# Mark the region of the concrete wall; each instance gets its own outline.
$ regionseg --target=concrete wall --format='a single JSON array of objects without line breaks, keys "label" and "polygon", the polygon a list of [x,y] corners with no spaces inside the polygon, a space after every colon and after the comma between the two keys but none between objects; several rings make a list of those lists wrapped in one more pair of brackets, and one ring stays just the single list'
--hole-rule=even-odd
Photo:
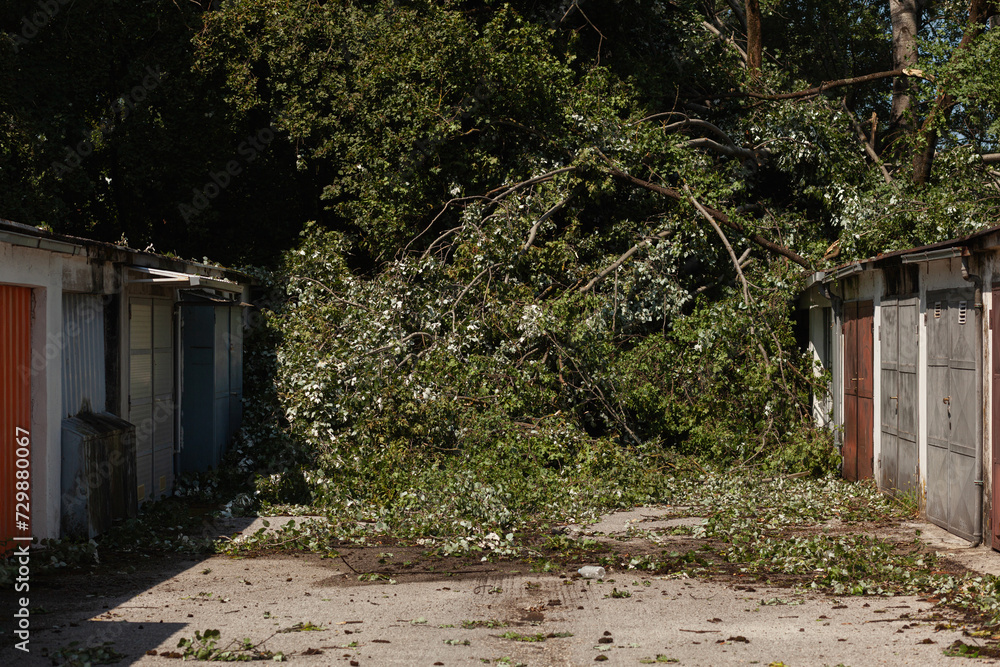
[{"label": "concrete wall", "polygon": [[0,244],[0,283],[32,288],[31,429],[32,452],[31,456],[32,484],[31,510],[33,535],[39,538],[54,538],[59,536],[61,477],[61,340],[62,274],[63,256],[42,250]]}]

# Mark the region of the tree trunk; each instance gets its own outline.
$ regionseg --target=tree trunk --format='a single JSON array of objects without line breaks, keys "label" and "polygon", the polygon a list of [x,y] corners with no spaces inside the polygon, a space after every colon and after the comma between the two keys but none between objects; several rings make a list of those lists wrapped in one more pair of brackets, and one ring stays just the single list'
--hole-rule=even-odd
[{"label": "tree trunk", "polygon": [[[952,94],[941,93],[938,97],[918,133],[918,138],[913,157],[913,183],[924,185],[930,178],[939,135],[935,122],[937,114],[942,114],[946,119],[957,101]],[[973,40],[980,35],[988,20],[997,13],[997,4],[995,0],[970,0],[969,4],[968,25],[957,48],[957,52],[967,49]]]},{"label": "tree trunk", "polygon": [[759,0],[745,0],[745,10],[747,34],[747,66],[749,71],[754,79],[759,78],[762,65],[763,43],[762,37],[761,16]]},{"label": "tree trunk", "polygon": [[[921,0],[889,0],[892,35],[893,69],[902,69],[914,66],[918,62],[917,37],[920,25],[922,4]],[[905,134],[910,134],[914,131],[910,114],[912,103],[909,78],[904,75],[895,79],[893,87],[890,123],[890,131],[901,131]]]}]

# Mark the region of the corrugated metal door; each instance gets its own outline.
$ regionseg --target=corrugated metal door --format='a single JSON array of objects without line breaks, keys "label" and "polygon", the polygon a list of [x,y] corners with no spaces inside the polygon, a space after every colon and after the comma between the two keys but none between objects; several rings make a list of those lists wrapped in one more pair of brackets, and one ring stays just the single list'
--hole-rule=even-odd
[{"label": "corrugated metal door", "polygon": [[978,313],[973,306],[974,293],[970,290],[947,290],[927,293],[928,362],[927,381],[928,431],[927,518],[957,535],[970,540],[974,539],[976,503],[976,447],[980,446],[981,410],[979,399],[979,336]]},{"label": "corrugated metal door", "polygon": [[[31,442],[30,377],[31,289],[0,284],[0,435],[0,490],[2,494],[4,511],[0,515],[0,555],[8,553],[14,548],[14,538],[30,536],[30,525],[18,524],[15,510],[21,510],[16,501],[17,484],[26,480],[17,480],[17,470],[25,470],[30,477],[30,455],[28,468],[17,467],[18,443]],[[23,512],[30,517],[30,506]]]},{"label": "corrugated metal door", "polygon": [[172,304],[168,299],[131,298],[129,302],[130,330],[129,344],[130,348],[129,421],[136,426],[137,495],[140,503],[149,498],[157,498],[170,492],[173,482],[174,424],[174,366]]},{"label": "corrugated metal door", "polygon": [[917,488],[918,473],[917,424],[917,400],[918,302],[916,297],[889,299],[881,304],[880,346],[881,352],[881,400],[882,440],[880,458],[880,487],[889,493],[910,492]]},{"label": "corrugated metal door", "polygon": [[872,478],[873,471],[873,303],[869,301],[844,303],[844,326],[845,348],[844,377],[844,420],[845,433],[843,451],[843,476],[849,480]]},{"label": "corrugated metal door", "polygon": [[106,410],[106,389],[104,308],[102,297],[98,295],[63,293],[63,342],[62,395],[63,417],[75,415],[81,411],[102,412]]}]

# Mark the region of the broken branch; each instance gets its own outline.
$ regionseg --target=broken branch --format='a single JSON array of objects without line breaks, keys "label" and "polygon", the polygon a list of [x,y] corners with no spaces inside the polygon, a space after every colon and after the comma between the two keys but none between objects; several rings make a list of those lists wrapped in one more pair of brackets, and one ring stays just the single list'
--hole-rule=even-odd
[{"label": "broken branch", "polygon": [[749,309],[750,303],[749,287],[742,269],[740,260],[736,255],[726,236],[714,219],[692,194],[688,186],[685,184],[684,189],[688,196],[690,201],[696,209],[709,223],[720,238],[732,261],[742,286],[744,302]]}]

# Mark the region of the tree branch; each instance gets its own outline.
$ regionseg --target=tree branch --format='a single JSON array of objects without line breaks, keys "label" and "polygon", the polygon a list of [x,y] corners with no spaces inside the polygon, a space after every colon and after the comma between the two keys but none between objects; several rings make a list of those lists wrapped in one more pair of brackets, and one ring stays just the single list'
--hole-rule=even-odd
[{"label": "tree branch", "polygon": [[334,299],[341,303],[355,307],[367,312],[371,312],[370,309],[340,296],[331,288],[318,280],[307,276],[294,275],[290,275],[289,278],[303,280],[313,283],[327,291]]},{"label": "tree branch", "polygon": [[435,337],[431,334],[419,331],[410,334],[394,342],[376,349],[363,353],[360,357],[368,356],[392,349],[397,345],[401,345],[416,337],[424,337],[434,339]]},{"label": "tree branch", "polygon": [[[754,232],[748,232],[738,223],[730,219],[727,214],[710,207],[705,207],[708,212],[718,221],[727,227],[744,235],[755,243],[772,253],[780,255],[811,271],[813,267],[808,261],[787,247],[775,243]],[[663,186],[640,179],[620,169],[598,149],[597,153],[608,166],[611,174],[621,179],[643,188],[657,193],[679,202],[685,199],[681,192],[676,189]]]},{"label": "tree branch", "polygon": [[602,281],[605,277],[618,268],[627,260],[639,250],[648,245],[652,239],[662,239],[669,235],[671,230],[665,230],[649,238],[645,239],[634,246],[620,256],[610,265],[601,271],[590,281],[585,286],[580,289],[580,292],[587,292],[598,283]]},{"label": "tree branch", "polygon": [[815,87],[795,92],[778,94],[766,94],[742,91],[730,94],[723,94],[718,97],[737,97],[741,96],[764,100],[775,101],[808,97],[818,95],[829,90],[846,86],[856,85],[878,80],[903,76],[910,76],[927,80],[932,80],[920,70],[906,68],[869,74],[861,76],[825,82]]},{"label": "tree branch", "polygon": [[685,115],[685,119],[662,127],[666,131],[673,131],[691,127],[705,130],[714,135],[728,145],[735,145],[735,143],[725,131],[712,123],[700,119],[690,118]]},{"label": "tree branch", "polygon": [[737,19],[738,19],[745,31],[746,29],[747,18],[742,7],[737,0],[727,0],[727,4],[729,5]]},{"label": "tree branch", "polygon": [[760,156],[755,151],[734,145],[725,145],[708,138],[698,138],[687,141],[685,145],[692,148],[707,149],[726,156],[748,160],[758,160]]},{"label": "tree branch", "polygon": [[735,40],[723,34],[720,29],[708,21],[702,21],[702,26],[718,38],[726,43],[737,51],[741,57],[744,64],[747,60],[747,52],[737,44]]},{"label": "tree branch", "polygon": [[749,308],[750,304],[750,296],[748,283],[742,270],[740,259],[736,255],[726,236],[714,219],[692,194],[686,183],[683,187],[690,201],[696,209],[709,223],[720,238],[730,257],[742,285],[744,301],[745,305]]},{"label": "tree branch", "polygon": [[522,249],[520,254],[525,254],[531,247],[535,239],[540,226],[553,215],[565,207],[572,198],[577,194],[574,189],[565,199],[548,210],[534,223],[530,229],[528,238]]},{"label": "tree branch", "polygon": [[855,131],[857,137],[869,157],[880,169],[887,184],[891,184],[893,180],[889,172],[869,141],[856,117],[847,105],[842,99],[842,107],[850,120]]},{"label": "tree branch", "polygon": [[486,193],[487,198],[494,193],[502,190],[504,191],[492,198],[494,202],[504,198],[521,188],[549,180],[559,174],[577,170],[577,166],[568,166],[548,172],[524,181],[518,183],[512,186],[502,186]]}]

